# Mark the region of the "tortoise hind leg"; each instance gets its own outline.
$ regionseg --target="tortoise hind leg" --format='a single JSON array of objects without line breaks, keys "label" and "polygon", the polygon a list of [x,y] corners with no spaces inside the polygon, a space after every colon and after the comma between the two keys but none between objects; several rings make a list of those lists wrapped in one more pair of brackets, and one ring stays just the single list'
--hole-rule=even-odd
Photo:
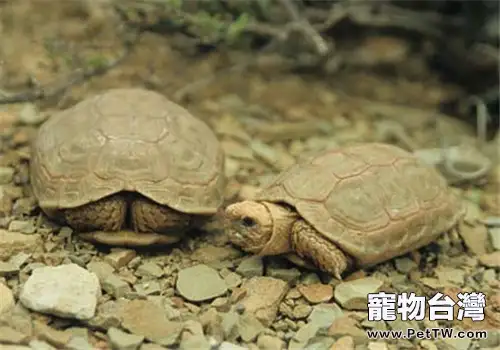
[{"label": "tortoise hind leg", "polygon": [[338,279],[341,280],[341,275],[348,267],[352,263],[350,258],[345,255],[340,249],[336,247],[334,243],[326,239],[310,225],[303,220],[297,220],[292,227],[291,241],[293,249],[301,258],[307,258],[315,264],[319,268],[331,274]]},{"label": "tortoise hind leg", "polygon": [[64,210],[64,216],[67,224],[79,231],[91,231],[95,230],[116,231],[120,229],[124,223],[127,211],[127,203],[124,197],[117,194],[102,199],[76,208],[68,209]]},{"label": "tortoise hind leg", "polygon": [[170,208],[158,204],[144,197],[137,197],[131,204],[131,214],[132,226],[136,232],[153,232],[180,235],[190,224],[190,215],[182,213]]}]

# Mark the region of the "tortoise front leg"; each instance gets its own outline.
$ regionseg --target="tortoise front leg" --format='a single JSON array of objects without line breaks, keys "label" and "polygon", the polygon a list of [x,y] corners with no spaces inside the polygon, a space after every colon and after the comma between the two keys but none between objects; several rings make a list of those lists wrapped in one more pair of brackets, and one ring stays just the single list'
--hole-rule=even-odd
[{"label": "tortoise front leg", "polygon": [[336,247],[334,243],[326,239],[310,225],[303,220],[297,220],[294,224],[292,228],[291,240],[294,251],[302,258],[307,258],[313,262],[318,268],[331,274],[338,279],[341,280],[341,275],[352,263],[351,259],[344,254],[340,249]]}]

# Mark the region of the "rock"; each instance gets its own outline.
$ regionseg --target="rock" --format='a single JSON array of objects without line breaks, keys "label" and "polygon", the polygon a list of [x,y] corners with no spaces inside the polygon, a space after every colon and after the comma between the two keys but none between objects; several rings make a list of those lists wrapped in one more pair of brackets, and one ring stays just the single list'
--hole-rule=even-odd
[{"label": "rock", "polygon": [[234,344],[224,341],[226,342],[222,342],[219,347],[218,350],[248,350],[247,348]]},{"label": "rock", "polygon": [[145,277],[159,278],[163,276],[164,272],[162,268],[158,265],[156,263],[150,262],[146,262],[140,265],[139,265],[136,271],[136,275],[140,276]]},{"label": "rock", "polygon": [[344,313],[340,307],[336,304],[322,304],[314,306],[311,313],[308,318],[308,322],[315,324],[321,329],[323,328],[327,328],[331,326],[335,320],[342,317]]},{"label": "rock", "polygon": [[15,172],[13,168],[9,167],[0,167],[0,185],[5,185],[10,183],[13,181],[14,173]]},{"label": "rock", "polygon": [[95,273],[98,277],[101,283],[106,279],[106,277],[114,273],[114,267],[109,264],[105,262],[99,261],[92,261],[94,262],[89,262],[86,267],[91,272]]},{"label": "rock", "polygon": [[219,262],[222,261],[239,257],[241,254],[239,251],[231,247],[219,247],[211,245],[206,245],[195,250],[191,255],[191,259],[198,261],[205,264],[217,261]]},{"label": "rock", "polygon": [[29,342],[29,347],[30,345],[31,350],[56,350],[56,348],[47,343],[48,342],[37,340],[33,340]]},{"label": "rock", "polygon": [[36,227],[32,221],[16,220],[14,220],[10,222],[8,229],[8,231],[15,232],[19,232],[23,234],[27,234],[30,235],[36,232]]},{"label": "rock", "polygon": [[369,342],[367,346],[368,348],[368,350],[389,350],[387,343],[383,342]]},{"label": "rock", "polygon": [[10,232],[6,230],[0,229],[0,260],[7,260],[11,257],[18,253],[23,252],[29,254],[35,252],[36,249],[42,245],[41,238],[38,234],[31,235],[27,235],[17,232]]},{"label": "rock", "polygon": [[490,240],[494,250],[500,251],[500,227],[496,227],[494,228],[490,228],[489,230],[489,234]]},{"label": "rock", "polygon": [[72,337],[68,343],[66,345],[65,349],[70,350],[94,350],[94,348],[84,337],[76,336],[77,337]]},{"label": "rock", "polygon": [[102,289],[107,293],[111,295],[117,299],[125,296],[129,292],[131,291],[129,284],[120,277],[114,274],[110,274],[105,277],[102,283]]},{"label": "rock", "polygon": [[368,277],[347,282],[343,282],[336,286],[334,293],[335,300],[344,308],[350,310],[367,310],[367,294],[376,293],[383,284],[383,281],[377,279],[372,277]]},{"label": "rock", "polygon": [[176,284],[176,288],[179,294],[188,300],[196,302],[208,300],[222,295],[226,293],[228,289],[225,283],[216,270],[208,266],[200,264],[195,266],[184,269],[179,271]]},{"label": "rock", "polygon": [[470,338],[461,338],[463,339],[457,338],[445,338],[441,340],[443,342],[453,349],[458,350],[468,350],[472,341]]},{"label": "rock", "polygon": [[488,254],[481,255],[479,259],[480,263],[485,266],[488,267],[492,268],[496,268],[500,267],[500,251],[497,251],[492,253]]},{"label": "rock", "polygon": [[270,277],[254,277],[242,284],[242,289],[246,291],[246,296],[242,299],[241,304],[244,308],[246,312],[253,313],[262,323],[266,327],[270,326],[277,314],[279,305],[288,291],[289,287],[287,283],[281,280]]},{"label": "rock", "polygon": [[39,339],[44,340],[50,343],[50,344],[59,348],[66,348],[70,340],[71,340],[72,334],[53,328],[41,321],[35,320],[34,323],[34,332]]},{"label": "rock", "polygon": [[22,333],[15,329],[11,328],[7,326],[0,326],[0,344],[23,344],[28,342],[29,337],[23,333]]},{"label": "rock", "polygon": [[452,285],[463,286],[466,273],[464,270],[460,269],[442,266],[441,265],[434,269],[434,272],[442,284],[446,284],[451,283]]},{"label": "rock", "polygon": [[309,323],[301,327],[295,334],[291,340],[288,349],[293,350],[300,350],[306,348],[311,339],[315,337],[319,330],[319,328],[317,325]]},{"label": "rock", "polygon": [[333,290],[332,286],[326,284],[316,283],[315,284],[303,285],[297,286],[298,291],[303,295],[305,299],[311,303],[315,304],[323,302],[328,302],[333,296]]},{"label": "rock", "polygon": [[136,257],[136,253],[134,250],[128,249],[114,249],[112,252],[104,257],[104,261],[106,262],[110,265],[118,271],[121,267],[125,266]]},{"label": "rock", "polygon": [[0,261],[0,276],[4,277],[13,275],[18,273],[19,271],[19,267],[12,263],[8,262],[4,262]]},{"label": "rock", "polygon": [[0,316],[5,313],[9,311],[14,307],[15,303],[14,297],[12,292],[9,287],[8,287],[4,284],[0,282]]},{"label": "rock", "polygon": [[229,289],[233,289],[241,285],[242,281],[242,279],[239,274],[233,272],[229,272],[228,274],[224,276],[224,280],[226,284],[226,285]]},{"label": "rock", "polygon": [[22,109],[20,110],[19,115],[19,121],[24,124],[29,125],[34,125],[42,123],[45,119],[45,116],[38,111],[36,106],[32,103],[25,103]]},{"label": "rock", "polygon": [[253,255],[241,261],[239,265],[236,270],[237,273],[245,277],[249,278],[258,276],[262,276],[264,272],[264,267],[262,257],[255,255]]},{"label": "rock", "polygon": [[[281,259],[270,259],[270,263],[267,267],[266,276],[273,277],[282,280],[287,281],[291,285],[297,281],[301,276],[301,272],[296,268],[289,268],[283,263]],[[290,256],[294,256],[293,254]]]},{"label": "rock", "polygon": [[363,330],[358,327],[357,321],[347,315],[339,318],[335,320],[328,330],[328,335],[335,337],[344,336],[351,336],[354,340],[355,344],[365,343],[368,338],[366,334]]},{"label": "rock", "polygon": [[147,300],[133,300],[125,305],[121,310],[122,326],[129,331],[134,334],[143,336],[147,339],[162,345],[168,346],[174,344],[179,337],[182,330],[182,324],[174,321],[170,321],[165,311],[155,302]]},{"label": "rock", "polygon": [[330,350],[353,350],[355,349],[355,345],[354,340],[351,336],[342,336],[331,346]]},{"label": "rock", "polygon": [[108,329],[107,335],[111,344],[112,348],[118,350],[134,350],[138,349],[144,340],[144,336],[131,334],[125,332],[117,328],[112,327]]},{"label": "rock", "polygon": [[395,266],[398,271],[404,274],[406,274],[418,267],[418,266],[415,261],[409,258],[405,257],[403,258],[399,258],[395,260]]},{"label": "rock", "polygon": [[101,290],[98,278],[94,273],[91,273],[75,264],[68,264],[55,267],[45,267],[36,269],[28,279],[21,290],[20,299],[21,303],[26,307],[35,311],[62,317],[73,318],[80,320],[87,320],[93,317],[95,313],[98,298]]},{"label": "rock", "polygon": [[486,251],[488,236],[486,227],[483,225],[474,224],[474,227],[466,224],[460,224],[460,228],[458,231],[460,235],[463,240],[466,247],[475,255],[481,255],[486,253]]},{"label": "rock", "polygon": [[245,342],[253,342],[257,337],[265,328],[262,324],[253,314],[245,313],[239,318],[238,327],[238,332],[241,338]]},{"label": "rock", "polygon": [[280,338],[264,334],[263,334],[258,337],[257,342],[257,346],[258,346],[260,350],[280,350],[285,348],[285,343]]},{"label": "rock", "polygon": [[134,290],[135,288],[136,292],[142,295],[160,295],[162,289],[159,282],[154,280],[143,283],[134,285]]},{"label": "rock", "polygon": [[310,305],[304,304],[298,304],[293,308],[292,315],[294,319],[302,319],[308,317],[312,311],[312,307]]}]

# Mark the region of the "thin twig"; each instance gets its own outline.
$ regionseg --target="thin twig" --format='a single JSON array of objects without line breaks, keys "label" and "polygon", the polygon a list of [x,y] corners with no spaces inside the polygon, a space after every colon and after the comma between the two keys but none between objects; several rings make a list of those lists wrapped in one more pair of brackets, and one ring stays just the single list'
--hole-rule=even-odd
[{"label": "thin twig", "polygon": [[323,57],[327,55],[330,51],[329,45],[322,37],[317,30],[313,27],[309,21],[301,16],[297,8],[293,2],[289,0],[278,0],[282,5],[286,9],[293,21],[292,25],[304,33],[307,38],[312,42],[315,47],[318,54]]}]

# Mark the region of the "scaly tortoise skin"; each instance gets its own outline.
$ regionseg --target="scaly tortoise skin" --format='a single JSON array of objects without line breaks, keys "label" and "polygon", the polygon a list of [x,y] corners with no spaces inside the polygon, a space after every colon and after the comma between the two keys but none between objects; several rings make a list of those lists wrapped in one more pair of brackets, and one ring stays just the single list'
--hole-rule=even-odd
[{"label": "scaly tortoise skin", "polygon": [[49,217],[66,223],[80,232],[82,237],[101,243],[121,245],[148,245],[156,243],[172,243],[180,240],[185,229],[201,222],[217,212],[223,203],[224,177],[224,158],[222,149],[212,130],[202,121],[194,117],[186,110],[158,93],[138,88],[112,89],[84,100],[70,108],[54,115],[41,126],[33,145],[30,169],[31,182],[34,194],[41,208]]},{"label": "scaly tortoise skin", "polygon": [[464,207],[461,200],[449,189],[445,180],[435,169],[425,164],[415,156],[395,146],[378,143],[367,143],[326,151],[299,162],[283,172],[252,201],[245,201],[233,204],[226,208],[226,217],[230,224],[229,236],[232,242],[246,251],[262,255],[273,255],[294,253],[340,279],[343,272],[350,267],[367,267],[420,248],[436,239],[438,235],[452,228],[464,214]]}]

